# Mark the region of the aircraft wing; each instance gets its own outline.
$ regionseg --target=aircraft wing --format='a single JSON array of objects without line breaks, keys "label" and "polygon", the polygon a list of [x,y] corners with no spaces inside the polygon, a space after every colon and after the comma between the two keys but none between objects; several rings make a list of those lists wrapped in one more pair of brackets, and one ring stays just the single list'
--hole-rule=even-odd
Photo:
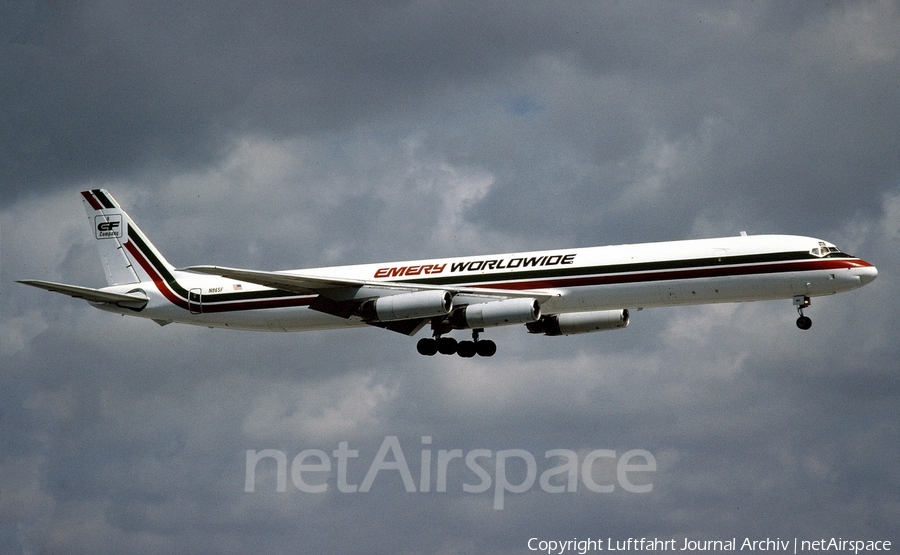
[{"label": "aircraft wing", "polygon": [[[392,282],[318,276],[306,274],[239,269],[214,266],[192,266],[184,270],[214,275],[305,295],[317,295],[316,300],[309,305],[310,309],[349,319],[359,308],[362,302],[347,292],[368,288],[373,289],[373,296],[384,296],[383,290],[395,290],[399,293],[433,290],[446,291],[453,295],[462,295],[468,298],[476,297],[484,302],[514,298],[530,298],[542,303],[558,294],[550,291],[492,289],[425,284],[413,282]],[[372,325],[411,336],[418,332],[432,318],[416,318],[405,320],[396,320],[385,322],[368,322]]]},{"label": "aircraft wing", "polygon": [[368,287],[382,289],[395,289],[399,292],[411,292],[431,290],[447,291],[454,295],[481,297],[486,299],[533,298],[542,303],[558,294],[553,292],[540,290],[515,290],[463,287],[425,284],[413,282],[396,282],[326,277],[291,273],[250,270],[213,266],[192,266],[184,270],[220,276],[230,279],[247,282],[301,294],[320,294],[327,297],[330,290]]},{"label": "aircraft wing", "polygon": [[93,302],[104,303],[146,304],[148,299],[145,295],[137,293],[132,293],[124,294],[105,291],[98,289],[38,280],[21,280],[17,282],[46,290],[63,294]]},{"label": "aircraft wing", "polygon": [[241,269],[213,266],[193,266],[185,269],[189,271],[221,276],[230,279],[261,285],[275,289],[279,289],[300,294],[317,294],[329,289],[362,287],[367,283],[361,280],[329,278],[313,276]]}]

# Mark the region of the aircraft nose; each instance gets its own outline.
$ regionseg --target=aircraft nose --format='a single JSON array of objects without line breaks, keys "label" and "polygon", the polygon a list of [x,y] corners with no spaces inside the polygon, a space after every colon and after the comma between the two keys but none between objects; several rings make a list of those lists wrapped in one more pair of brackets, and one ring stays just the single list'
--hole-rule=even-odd
[{"label": "aircraft nose", "polygon": [[868,265],[868,266],[857,268],[856,273],[860,280],[862,285],[866,285],[871,282],[877,277],[878,273],[877,268],[872,265]]}]

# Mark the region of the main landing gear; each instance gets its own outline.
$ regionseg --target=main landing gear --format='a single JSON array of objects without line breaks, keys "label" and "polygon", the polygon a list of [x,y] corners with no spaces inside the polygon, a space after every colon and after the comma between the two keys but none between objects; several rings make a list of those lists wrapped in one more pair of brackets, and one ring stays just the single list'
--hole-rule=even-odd
[{"label": "main landing gear", "polygon": [[479,340],[479,334],[484,329],[474,329],[472,332],[472,340],[458,341],[451,337],[443,337],[436,330],[433,338],[422,338],[417,344],[417,351],[421,354],[427,356],[432,356],[439,353],[446,355],[456,354],[463,358],[471,358],[477,355],[484,357],[488,357],[492,356],[496,353],[497,347],[494,341],[488,340]]},{"label": "main landing gear", "polygon": [[801,295],[793,297],[793,303],[797,308],[799,316],[796,322],[797,327],[802,330],[807,330],[811,328],[812,323],[811,318],[803,314],[803,309],[809,307],[811,303],[810,297]]}]

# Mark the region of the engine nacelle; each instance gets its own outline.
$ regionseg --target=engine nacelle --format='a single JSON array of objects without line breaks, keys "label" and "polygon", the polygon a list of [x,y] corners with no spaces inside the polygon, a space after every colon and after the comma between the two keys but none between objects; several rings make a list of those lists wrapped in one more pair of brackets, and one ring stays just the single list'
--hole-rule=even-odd
[{"label": "engine nacelle", "polygon": [[382,297],[366,302],[360,311],[364,319],[380,321],[389,321],[442,316],[449,314],[452,309],[452,296],[448,291],[435,290],[400,294]]},{"label": "engine nacelle", "polygon": [[628,327],[630,317],[628,309],[621,310],[597,311],[570,313],[544,316],[538,321],[526,324],[529,333],[541,333],[550,336],[568,335],[618,329]]},{"label": "engine nacelle", "polygon": [[533,322],[541,318],[540,304],[534,299],[520,298],[500,301],[495,301],[484,303],[472,304],[456,310],[450,315],[450,320],[453,327],[459,329],[472,329]]}]

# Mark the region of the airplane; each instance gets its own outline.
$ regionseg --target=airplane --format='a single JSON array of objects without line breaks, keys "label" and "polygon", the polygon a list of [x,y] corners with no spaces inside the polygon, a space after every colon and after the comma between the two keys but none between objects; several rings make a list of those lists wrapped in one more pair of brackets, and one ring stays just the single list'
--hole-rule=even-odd
[{"label": "airplane", "polygon": [[[373,326],[412,336],[429,324],[432,336],[419,339],[416,350],[423,355],[493,356],[497,349],[495,342],[479,338],[486,328],[523,324],[529,333],[559,336],[626,328],[633,308],[791,299],[799,314],[796,323],[801,330],[811,329],[811,319],[803,313],[813,298],[856,289],[876,279],[877,267],[818,238],[788,235],[741,235],[729,237],[606,246],[277,271],[265,271],[205,265],[175,269],[106,190],[94,189],[80,192],[109,286],[94,288],[36,280],[20,280],[24,284],[83,299],[97,308],[114,313],[148,318],[163,326],[173,322],[219,328],[283,332]],[[454,330],[471,330],[472,339],[459,341],[446,335]]]}]

